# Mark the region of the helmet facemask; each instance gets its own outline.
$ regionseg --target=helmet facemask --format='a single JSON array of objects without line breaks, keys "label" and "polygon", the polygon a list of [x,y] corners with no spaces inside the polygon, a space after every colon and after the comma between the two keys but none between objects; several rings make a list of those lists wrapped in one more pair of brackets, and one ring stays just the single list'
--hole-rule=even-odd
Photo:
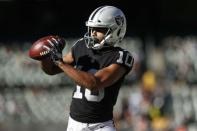
[{"label": "helmet facemask", "polygon": [[110,36],[111,38],[110,32],[111,32],[109,28],[102,28],[107,30],[104,32],[106,32],[102,41],[98,42],[100,41],[96,38],[92,36],[91,37],[91,32],[97,27],[88,27],[88,30],[86,34],[85,32],[84,39],[86,43],[86,45],[89,49],[90,48],[97,50],[102,48],[106,46],[107,46],[111,45],[107,43],[109,42],[107,41]]}]

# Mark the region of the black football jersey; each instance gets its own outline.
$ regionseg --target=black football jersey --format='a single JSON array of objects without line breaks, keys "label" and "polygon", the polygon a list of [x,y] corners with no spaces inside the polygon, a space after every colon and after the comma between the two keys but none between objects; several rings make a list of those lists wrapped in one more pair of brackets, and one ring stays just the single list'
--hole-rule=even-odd
[{"label": "black football jersey", "polygon": [[120,87],[123,81],[126,74],[131,70],[133,65],[133,60],[134,62],[132,55],[127,51],[119,47],[106,47],[100,50],[94,50],[86,47],[85,41],[81,38],[72,48],[72,53],[74,60],[74,64],[76,69],[91,73],[94,73],[99,70],[112,64],[119,64],[123,66],[127,69],[127,73],[120,79],[117,82],[110,86],[105,88],[98,91],[89,91],[91,90],[85,88],[78,85],[76,85],[76,87],[73,93],[73,96],[70,108],[70,116],[74,119],[80,122],[87,123],[94,123],[101,122],[109,120],[113,118],[113,106],[115,105]]}]

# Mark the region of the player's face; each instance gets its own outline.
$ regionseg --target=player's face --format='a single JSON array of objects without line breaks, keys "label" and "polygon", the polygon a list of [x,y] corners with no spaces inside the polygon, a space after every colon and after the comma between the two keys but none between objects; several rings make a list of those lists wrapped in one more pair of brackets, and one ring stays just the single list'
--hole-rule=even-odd
[{"label": "player's face", "polygon": [[91,36],[98,39],[100,43],[103,39],[104,39],[105,35],[106,34],[108,29],[106,28],[101,28],[95,27],[91,29]]}]

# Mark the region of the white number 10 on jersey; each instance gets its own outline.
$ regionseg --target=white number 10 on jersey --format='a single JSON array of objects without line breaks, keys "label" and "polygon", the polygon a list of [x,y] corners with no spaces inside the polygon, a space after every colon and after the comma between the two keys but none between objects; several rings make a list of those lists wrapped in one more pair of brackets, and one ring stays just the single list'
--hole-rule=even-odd
[{"label": "white number 10 on jersey", "polygon": [[[85,94],[84,95],[87,100],[87,101],[96,102],[100,102],[104,97],[104,89],[100,89],[98,93],[98,95],[92,95],[90,90],[89,89],[85,89]],[[77,85],[76,90],[74,93],[73,98],[80,99],[82,99],[83,95],[81,91],[79,90],[81,90],[81,86]]]}]

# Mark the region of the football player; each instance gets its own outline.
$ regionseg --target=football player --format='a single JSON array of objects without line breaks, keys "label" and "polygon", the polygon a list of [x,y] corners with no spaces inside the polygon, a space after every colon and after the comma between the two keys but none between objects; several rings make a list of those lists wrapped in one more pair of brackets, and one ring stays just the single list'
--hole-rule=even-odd
[{"label": "football player", "polygon": [[62,72],[73,80],[76,84],[72,97],[72,101],[70,107],[70,115],[69,117],[67,131],[116,131],[113,121],[113,108],[116,103],[120,87],[123,82],[125,77],[131,70],[133,66],[134,61],[133,57],[130,52],[114,45],[121,42],[125,35],[126,31],[126,19],[124,14],[121,10],[116,7],[112,6],[102,6],[95,9],[91,14],[86,24],[87,28],[87,32],[82,39],[80,39],[72,46],[71,51],[62,57],[62,52],[59,48],[56,40],[50,41],[53,46],[50,50],[51,55],[50,56],[54,64],[51,65],[51,70],[45,70],[46,63],[42,60],[42,66],[44,71],[50,75],[55,74]]}]

